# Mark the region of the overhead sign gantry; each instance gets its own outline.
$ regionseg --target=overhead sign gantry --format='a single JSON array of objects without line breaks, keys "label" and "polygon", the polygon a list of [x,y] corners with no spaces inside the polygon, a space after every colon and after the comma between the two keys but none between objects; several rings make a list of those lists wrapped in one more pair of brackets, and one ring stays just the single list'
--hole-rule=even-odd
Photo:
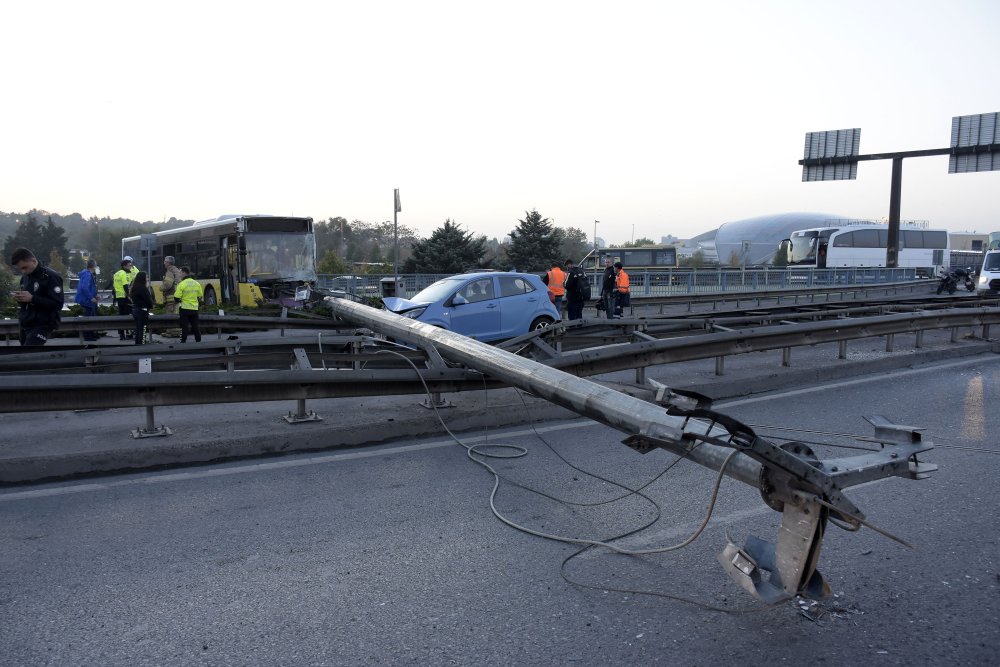
[{"label": "overhead sign gantry", "polygon": [[902,162],[903,158],[939,155],[949,155],[949,173],[961,173],[1000,170],[1000,112],[953,117],[950,146],[946,148],[863,155],[859,155],[860,139],[860,128],[806,133],[803,159],[798,162],[803,168],[802,181],[853,180],[857,178],[857,163],[861,161],[892,159],[886,268],[896,268],[898,263]]}]

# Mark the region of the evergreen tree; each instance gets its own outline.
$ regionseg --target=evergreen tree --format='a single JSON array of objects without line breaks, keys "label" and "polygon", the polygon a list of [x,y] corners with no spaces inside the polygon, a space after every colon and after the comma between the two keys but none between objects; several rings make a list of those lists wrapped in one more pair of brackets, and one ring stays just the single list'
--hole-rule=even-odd
[{"label": "evergreen tree", "polygon": [[26,219],[18,225],[13,235],[6,237],[3,248],[3,261],[7,265],[15,249],[22,247],[29,249],[39,258],[44,259],[48,256],[42,252],[43,232],[34,215],[29,213]]},{"label": "evergreen tree", "polygon": [[40,247],[35,251],[38,257],[51,258],[55,252],[61,260],[60,263],[64,269],[69,255],[66,245],[67,240],[64,229],[54,223],[52,216],[48,216],[45,226],[41,228],[41,240]]},{"label": "evergreen tree", "polygon": [[414,242],[411,247],[412,254],[403,265],[403,273],[440,273],[453,274],[482,267],[481,261],[486,250],[486,237],[474,237],[472,232],[464,231],[450,219],[446,219],[442,227],[437,228],[428,239]]},{"label": "evergreen tree", "polygon": [[543,218],[536,209],[526,213],[525,219],[519,221],[517,228],[510,233],[511,241],[507,249],[508,260],[520,271],[540,271],[548,269],[552,260],[557,259],[562,235],[547,218]]}]

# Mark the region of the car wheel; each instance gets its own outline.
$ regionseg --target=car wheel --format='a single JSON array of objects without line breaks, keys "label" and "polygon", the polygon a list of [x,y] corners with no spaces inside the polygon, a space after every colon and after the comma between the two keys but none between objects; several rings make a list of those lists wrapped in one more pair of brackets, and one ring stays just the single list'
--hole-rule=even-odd
[{"label": "car wheel", "polygon": [[215,291],[212,286],[208,286],[205,290],[204,295],[204,303],[207,305],[213,306],[217,305],[217,299]]},{"label": "car wheel", "polygon": [[555,321],[551,318],[546,316],[541,316],[532,321],[530,326],[529,331],[533,331],[540,330],[544,329],[548,327]]}]

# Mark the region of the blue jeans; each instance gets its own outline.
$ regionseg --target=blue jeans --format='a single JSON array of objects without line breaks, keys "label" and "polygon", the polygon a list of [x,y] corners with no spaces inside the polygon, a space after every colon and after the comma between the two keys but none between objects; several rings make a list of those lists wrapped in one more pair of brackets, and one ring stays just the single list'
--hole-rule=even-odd
[{"label": "blue jeans", "polygon": [[[92,303],[91,305],[80,304],[83,311],[83,317],[97,317],[97,305]],[[94,341],[98,340],[98,335],[96,331],[88,331],[84,333],[83,338],[86,341]]]}]

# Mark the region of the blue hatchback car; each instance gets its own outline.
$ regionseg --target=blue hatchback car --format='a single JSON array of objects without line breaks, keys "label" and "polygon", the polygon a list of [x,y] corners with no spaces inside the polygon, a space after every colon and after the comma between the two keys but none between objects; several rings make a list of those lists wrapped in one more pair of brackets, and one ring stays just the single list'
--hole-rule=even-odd
[{"label": "blue hatchback car", "polygon": [[537,275],[508,272],[479,272],[452,276],[438,281],[408,299],[393,297],[383,298],[384,307],[389,311],[483,341],[492,341],[510,338],[547,326],[560,319],[559,312],[551,301],[546,287]]}]

